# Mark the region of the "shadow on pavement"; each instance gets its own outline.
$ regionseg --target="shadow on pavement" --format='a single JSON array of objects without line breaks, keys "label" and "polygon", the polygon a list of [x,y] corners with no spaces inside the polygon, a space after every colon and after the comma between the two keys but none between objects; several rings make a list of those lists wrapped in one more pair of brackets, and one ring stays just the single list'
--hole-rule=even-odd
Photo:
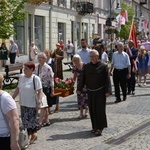
[{"label": "shadow on pavement", "polygon": [[106,105],[116,105],[116,103],[112,102],[106,102]]},{"label": "shadow on pavement", "polygon": [[79,131],[81,132],[76,132],[68,134],[58,134],[50,136],[48,140],[47,138],[47,141],[52,141],[61,140],[66,139],[64,140],[77,139],[82,139],[96,137],[96,136],[89,131]]},{"label": "shadow on pavement", "polygon": [[50,119],[51,124],[53,124],[61,122],[69,122],[76,121],[80,121],[80,118],[79,120],[76,116],[76,118],[64,118],[60,119],[62,118]]},{"label": "shadow on pavement", "polygon": [[150,96],[150,94],[134,94],[136,95],[132,95],[132,97],[136,97],[143,96]]}]

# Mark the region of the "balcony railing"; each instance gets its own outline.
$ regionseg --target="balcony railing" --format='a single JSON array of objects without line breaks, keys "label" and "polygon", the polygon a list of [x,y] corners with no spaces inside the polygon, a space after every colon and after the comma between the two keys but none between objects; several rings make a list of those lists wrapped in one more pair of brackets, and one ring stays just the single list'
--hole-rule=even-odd
[{"label": "balcony railing", "polygon": [[70,0],[70,9],[76,9],[76,0]]},{"label": "balcony railing", "polygon": [[57,5],[59,6],[63,5],[62,6],[66,8],[66,0],[57,0]]}]

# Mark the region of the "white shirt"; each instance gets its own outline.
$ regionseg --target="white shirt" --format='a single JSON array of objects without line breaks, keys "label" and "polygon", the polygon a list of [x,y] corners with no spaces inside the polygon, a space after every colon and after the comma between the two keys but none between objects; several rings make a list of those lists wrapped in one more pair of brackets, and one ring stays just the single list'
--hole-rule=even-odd
[{"label": "white shirt", "polygon": [[72,53],[73,51],[73,44],[72,43],[68,44],[70,43],[66,44],[67,49],[67,53]]},{"label": "white shirt", "polygon": [[87,48],[88,49],[84,50],[80,49],[78,52],[78,53],[81,58],[82,62],[87,63],[91,62],[90,61],[90,57],[89,56],[91,50]]},{"label": "white shirt", "polygon": [[18,45],[16,43],[12,43],[14,44],[11,44],[10,49],[10,53],[17,53],[18,49]]},{"label": "white shirt", "polygon": [[106,52],[103,52],[101,56],[101,62],[105,63],[105,65],[108,61],[108,56]]},{"label": "white shirt", "polygon": [[1,104],[0,115],[0,135],[2,135],[2,134],[6,135],[5,137],[9,136],[9,132],[10,134],[8,127],[8,126],[5,121],[2,113],[1,110],[2,108],[3,113],[6,114],[10,111],[17,108],[16,104],[14,100],[9,93],[5,92],[3,92],[1,96],[1,101],[0,99]]},{"label": "white shirt", "polygon": [[122,69],[126,68],[131,65],[130,62],[130,61],[129,57],[127,53],[123,51],[124,52],[120,53],[117,51],[113,53],[112,60],[112,64],[114,67],[114,68],[118,69]]},{"label": "white shirt", "polygon": [[20,98],[19,102],[21,106],[25,106],[27,107],[34,108],[36,105],[35,97],[35,93],[33,81],[33,77],[35,76],[35,86],[36,90],[42,89],[42,86],[40,78],[37,75],[33,75],[29,78],[27,78],[23,75],[25,74],[21,74],[19,77],[19,85],[18,83],[19,91],[19,98]]}]

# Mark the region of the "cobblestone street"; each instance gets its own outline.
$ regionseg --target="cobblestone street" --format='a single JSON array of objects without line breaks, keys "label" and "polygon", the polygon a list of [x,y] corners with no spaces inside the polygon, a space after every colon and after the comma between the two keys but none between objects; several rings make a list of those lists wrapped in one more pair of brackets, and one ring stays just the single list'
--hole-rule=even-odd
[{"label": "cobblestone street", "polygon": [[[126,101],[116,104],[114,103],[115,97],[113,95],[107,99],[107,111],[108,127],[103,131],[103,135],[99,137],[96,136],[90,132],[91,126],[90,118],[78,120],[80,119],[76,118],[80,115],[77,107],[76,94],[69,96],[65,98],[60,98],[60,109],[59,113],[55,113],[49,116],[51,124],[49,127],[43,127],[38,133],[38,140],[27,149],[34,150],[93,150],[106,150],[104,149],[111,150],[150,150],[150,129],[149,131],[150,123],[150,96],[149,92],[150,84],[149,82],[146,87],[136,87],[136,94],[128,96]],[[64,72],[64,77],[71,77],[73,73],[69,72]],[[51,109],[54,110],[54,107]]]}]

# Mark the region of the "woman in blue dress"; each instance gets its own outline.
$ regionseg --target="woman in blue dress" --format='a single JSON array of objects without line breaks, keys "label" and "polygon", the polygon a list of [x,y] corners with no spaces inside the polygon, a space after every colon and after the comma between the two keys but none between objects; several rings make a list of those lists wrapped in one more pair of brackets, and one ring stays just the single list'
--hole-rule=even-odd
[{"label": "woman in blue dress", "polygon": [[144,46],[141,46],[140,49],[140,53],[138,57],[138,62],[139,76],[139,82],[138,86],[141,86],[141,78],[144,77],[144,86],[146,86],[146,76],[148,72],[148,66],[149,56],[147,52],[146,51]]},{"label": "woman in blue dress", "polygon": [[[47,63],[52,69],[55,75],[55,69],[54,71],[55,65],[54,58],[52,58],[52,51],[50,50],[45,50],[44,53],[46,54],[47,58]],[[51,105],[49,108],[49,114],[51,114],[50,107],[52,107],[52,105],[56,105],[55,108],[54,113],[57,113],[59,110],[59,97],[57,96],[53,96],[51,99],[51,103],[50,101]]]}]

